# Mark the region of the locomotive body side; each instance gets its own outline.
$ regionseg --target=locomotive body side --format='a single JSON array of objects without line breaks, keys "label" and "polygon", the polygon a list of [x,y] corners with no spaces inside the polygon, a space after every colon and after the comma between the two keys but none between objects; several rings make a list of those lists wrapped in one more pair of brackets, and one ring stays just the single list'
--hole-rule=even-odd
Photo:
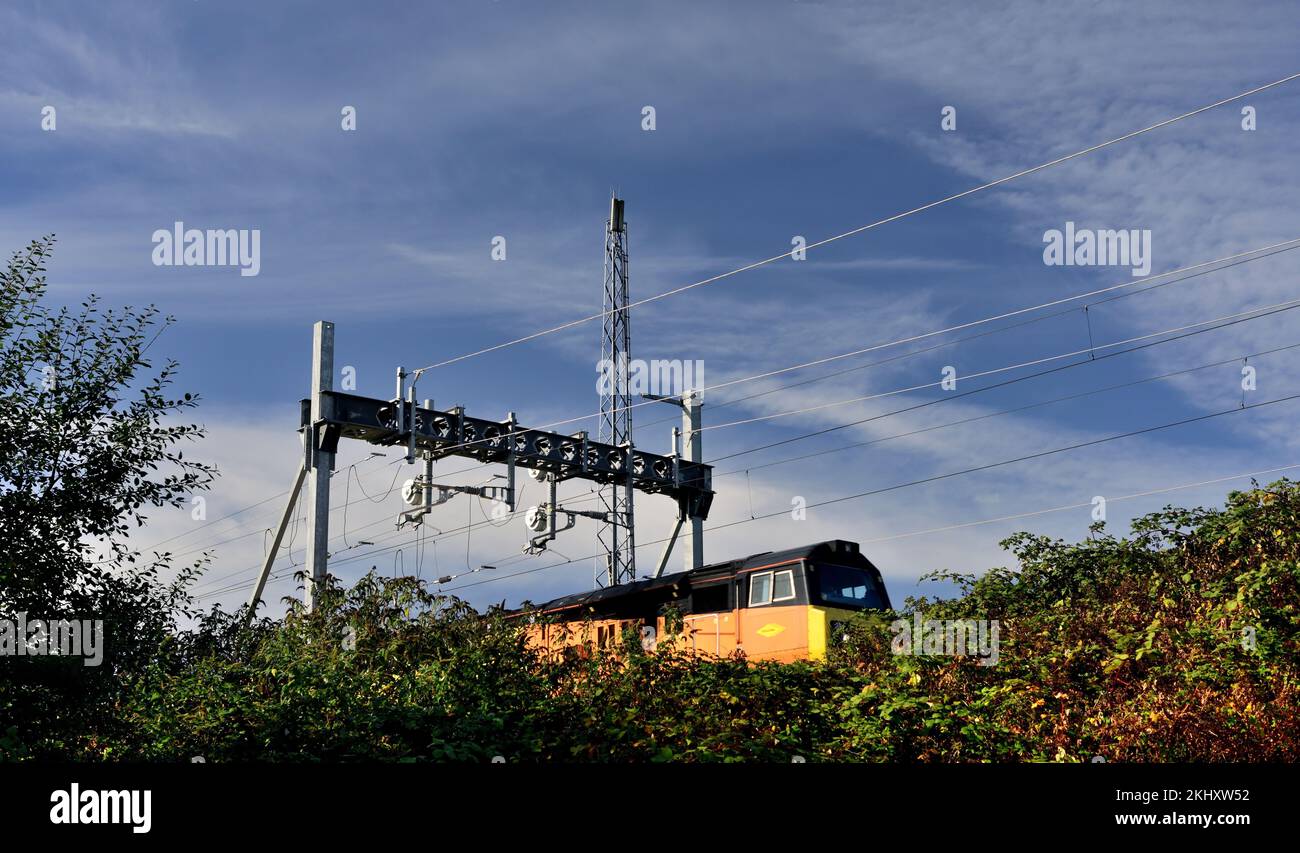
[{"label": "locomotive body side", "polygon": [[890,603],[879,570],[861,555],[855,543],[835,540],[784,552],[767,553],[659,579],[634,582],[622,587],[571,596],[542,605],[525,628],[529,646],[548,654],[588,656],[598,649],[617,652],[629,631],[648,649],[674,649],[707,656],[726,657],[740,650],[751,661],[823,660],[841,625],[863,611],[889,609]]}]

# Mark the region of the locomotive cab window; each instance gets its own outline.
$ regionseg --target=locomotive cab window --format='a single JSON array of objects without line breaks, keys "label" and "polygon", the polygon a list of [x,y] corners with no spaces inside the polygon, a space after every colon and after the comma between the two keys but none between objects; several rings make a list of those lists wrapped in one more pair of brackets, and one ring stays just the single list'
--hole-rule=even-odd
[{"label": "locomotive cab window", "polygon": [[730,601],[730,583],[720,582],[695,588],[692,594],[692,613],[710,613],[728,611],[732,609]]},{"label": "locomotive cab window", "polygon": [[749,606],[754,607],[795,598],[793,575],[793,569],[776,572],[771,571],[752,574],[749,581],[750,585]]},{"label": "locomotive cab window", "polygon": [[882,609],[885,605],[885,600],[876,578],[865,570],[858,568],[828,564],[818,566],[816,586],[819,597],[824,604],[857,609]]},{"label": "locomotive cab window", "polygon": [[793,574],[793,570],[784,570],[776,573],[774,577],[773,590],[773,601],[781,601],[795,598]]}]

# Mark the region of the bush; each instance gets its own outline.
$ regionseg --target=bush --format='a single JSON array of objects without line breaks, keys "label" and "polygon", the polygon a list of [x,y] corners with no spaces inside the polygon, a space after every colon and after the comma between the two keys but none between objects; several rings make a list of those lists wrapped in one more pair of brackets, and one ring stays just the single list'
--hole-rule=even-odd
[{"label": "bush", "polygon": [[[1286,481],[1230,495],[1225,510],[1166,510],[1139,520],[1126,540],[1105,535],[1099,526],[1085,542],[1067,543],[1021,533],[1004,542],[1021,564],[979,576],[936,574],[959,585],[960,595],[948,600],[910,599],[900,612],[862,616],[826,662],[782,664],[642,652],[638,644],[583,660],[547,660],[528,651],[517,624],[498,611],[481,617],[461,601],[427,593],[420,581],[367,576],[349,590],[330,584],[315,614],[293,609],[282,623],[264,619],[246,628],[241,614],[209,613],[194,631],[177,634],[147,671],[130,683],[118,706],[117,722],[70,751],[77,757],[159,760],[377,760],[575,762],[690,761],[1085,761],[1100,753],[1112,761],[1294,761],[1300,758],[1300,715],[1296,695],[1300,589],[1300,486]],[[921,612],[929,619],[999,619],[1001,652],[996,667],[973,658],[891,655],[889,621]]]}]

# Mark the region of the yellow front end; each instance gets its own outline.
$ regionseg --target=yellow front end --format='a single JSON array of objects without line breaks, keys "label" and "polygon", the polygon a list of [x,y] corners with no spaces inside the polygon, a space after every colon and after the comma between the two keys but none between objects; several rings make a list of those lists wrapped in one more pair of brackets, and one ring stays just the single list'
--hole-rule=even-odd
[{"label": "yellow front end", "polygon": [[837,608],[826,608],[813,606],[808,608],[808,657],[812,660],[825,660],[827,653],[827,649],[831,639],[831,623],[835,621],[848,622],[858,615],[860,611]]}]

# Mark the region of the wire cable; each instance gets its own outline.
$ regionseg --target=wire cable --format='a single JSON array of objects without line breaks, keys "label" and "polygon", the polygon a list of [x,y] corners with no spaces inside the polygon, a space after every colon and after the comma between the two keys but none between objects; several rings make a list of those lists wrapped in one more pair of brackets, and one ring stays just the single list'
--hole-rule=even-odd
[{"label": "wire cable", "polygon": [[[815,383],[857,371],[909,358],[946,347],[1021,328],[1074,313],[1080,308],[1068,308],[1063,310],[1021,321],[989,330],[943,342],[864,364],[840,369],[832,372],[724,401],[709,403],[710,411],[715,412],[719,409],[789,389]],[[1167,286],[1203,276],[1300,248],[1300,242],[1292,242],[1262,254],[1244,257],[1254,253],[1244,253],[1235,260],[1213,269],[1202,269],[1177,279],[1168,280],[1137,291],[1116,294],[1081,306],[1085,313],[1088,308],[1135,296],[1139,296]],[[640,429],[670,422],[678,422],[680,418],[671,416],[640,425]],[[705,391],[725,386],[720,385],[701,389]],[[1149,282],[1153,277],[1144,280]]]},{"label": "wire cable", "polygon": [[[989,524],[1027,518],[1057,512],[1092,507],[1093,503],[1090,501],[1048,508],[994,518],[972,521],[864,540],[859,544],[873,544]],[[1165,493],[1227,482],[1248,477],[1253,478],[1299,468],[1300,463],[1252,472],[1232,475],[1191,483],[1187,483],[1124,495],[1106,498],[1107,504]]]},{"label": "wire cable", "polygon": [[[1022,377],[1018,377],[988,386],[942,397],[904,408],[842,424],[740,451],[711,460],[710,464],[723,460],[825,434],[845,428],[965,397],[1094,362],[1091,358],[1055,367]],[[1094,360],[1102,360],[1167,343],[1255,319],[1299,306],[1292,306],[1229,321],[1220,325],[1190,331],[1178,336],[1154,341],[1103,355]],[[381,548],[344,559],[331,561],[339,564],[360,560],[392,550],[392,548]],[[259,565],[237,571],[213,580],[199,584],[196,589],[216,583],[237,575],[260,569]],[[471,514],[471,524],[457,530],[469,531],[488,522],[473,523]],[[384,518],[358,528],[356,532],[388,520]],[[568,503],[573,504],[597,496],[593,493],[586,498],[579,498]],[[448,536],[458,532],[454,531],[447,531]],[[212,595],[211,590],[203,595]],[[467,549],[467,566],[469,554]]]},{"label": "wire cable", "polygon": [[[1184,331],[1261,312],[1273,313],[1300,306],[1300,298],[1192,324],[1077,350],[965,375],[963,379],[973,379],[1024,368],[1081,355],[1090,355],[1089,361],[1095,360],[1095,351],[1101,350]],[[947,379],[933,382],[831,402],[809,407],[705,426],[694,432],[702,432],[749,424],[784,417],[808,413],[834,407],[942,386]]]},{"label": "wire cable", "polygon": [[[806,508],[811,509],[845,502],[992,469],[1020,462],[1043,458],[1056,454],[1141,435],[1299,399],[1300,393],[1246,406],[1233,408],[1087,441],[991,463],[878,488],[808,504]],[[714,531],[764,520],[787,514],[788,509],[706,527],[705,531]],[[568,564],[572,560],[529,569],[455,588],[462,589],[486,583],[506,580]],[[667,538],[636,544],[637,549],[667,542]],[[578,560],[592,559],[597,555],[591,555]],[[690,532],[682,534],[689,538]]]},{"label": "wire cable", "polygon": [[1091,390],[1040,401],[1017,407],[980,415],[851,444],[715,474],[715,478],[744,473],[748,476],[750,472],[877,444],[888,441],[1016,413],[1055,404],[1171,378],[1233,363],[1249,357],[1259,357],[1300,347],[1300,342],[1259,352],[1191,367]]},{"label": "wire cable", "polygon": [[968,391],[953,393],[900,409],[832,426],[713,458],[709,464],[815,437],[876,420],[936,405],[1072,369],[1084,365],[1158,346],[1290,310],[1300,306],[1290,306],[1208,327],[1105,354],[1099,357],[1086,359],[1054,367]]},{"label": "wire cable", "polygon": [[[1300,78],[1299,72],[1108,140],[985,183],[801,247],[805,252],[879,227],[1004,184],[1106,148]],[[521,337],[428,365],[417,370],[418,374],[510,347],[599,319],[707,285],[792,257],[798,249],[792,250],[689,284],[632,302],[621,308],[590,315]]]},{"label": "wire cable", "polygon": [[[1202,269],[1217,264],[1241,260],[1253,255],[1270,256],[1283,247],[1300,248],[1300,237],[1297,237],[1139,279],[1122,282],[1083,293],[1009,311],[927,332],[912,335],[901,338],[735,379],[698,389],[704,392],[770,377],[925,339],[1079,300],[1149,283],[1154,280]],[[547,429],[601,417],[603,413],[598,412],[542,424],[532,429]],[[476,446],[500,440],[495,438],[481,438],[440,448],[440,452],[447,452]],[[624,407],[630,409],[655,404],[656,400],[647,400]],[[1189,276],[1171,284],[1189,280],[1196,276]]]}]

